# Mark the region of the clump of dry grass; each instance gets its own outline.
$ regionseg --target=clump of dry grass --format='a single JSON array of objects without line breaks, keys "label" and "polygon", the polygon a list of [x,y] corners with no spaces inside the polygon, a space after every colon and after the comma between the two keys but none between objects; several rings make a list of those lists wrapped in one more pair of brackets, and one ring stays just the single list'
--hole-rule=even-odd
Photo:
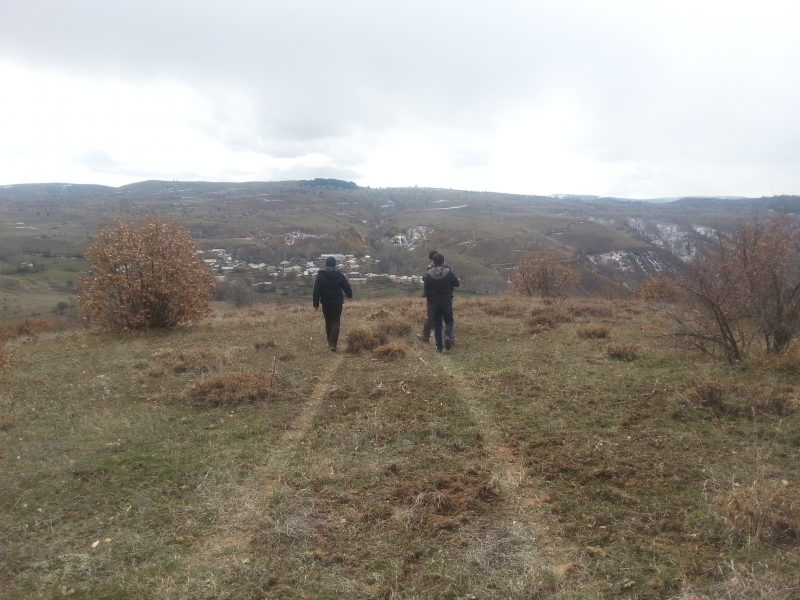
[{"label": "clump of dry grass", "polygon": [[16,420],[14,418],[6,417],[0,417],[0,431],[8,431],[13,428],[16,424]]},{"label": "clump of dry grass", "polygon": [[389,312],[382,309],[378,310],[378,311],[371,314],[366,317],[370,320],[375,320],[386,319],[392,316],[392,313]]},{"label": "clump of dry grass", "polygon": [[281,375],[271,375],[263,372],[249,371],[224,373],[190,385],[186,389],[185,396],[192,405],[199,407],[209,407],[230,406],[259,401],[273,401],[290,399],[294,397],[293,387],[290,381]]},{"label": "clump of dry grass", "polygon": [[292,352],[288,350],[275,357],[280,361],[285,362],[293,360],[296,358],[296,355]]},{"label": "clump of dry grass", "polygon": [[412,325],[406,321],[392,318],[384,321],[380,324],[380,329],[391,337],[399,337],[407,335],[412,332]]},{"label": "clump of dry grass", "polygon": [[766,414],[771,413],[780,416],[787,416],[793,412],[794,392],[792,388],[784,387],[774,388],[767,390],[757,385],[737,386],[722,382],[709,380],[692,383],[687,390],[687,397],[697,406],[708,411],[713,417],[721,417],[727,415],[742,415],[748,418],[752,418],[757,414]]},{"label": "clump of dry grass", "polygon": [[261,341],[255,342],[254,346],[256,350],[271,348],[277,348],[277,343],[273,340],[265,340]]},{"label": "clump of dry grass", "polygon": [[526,313],[527,306],[512,302],[488,302],[481,305],[481,307],[485,313],[491,316],[496,316],[513,318],[517,318],[521,317]]},{"label": "clump of dry grass", "polygon": [[635,345],[627,345],[620,344],[616,345],[610,345],[605,347],[606,354],[610,359],[625,361],[632,361],[637,358],[639,350],[639,346]]},{"label": "clump of dry grass", "polygon": [[229,363],[226,355],[214,349],[193,349],[189,350],[163,349],[154,353],[148,360],[136,364],[140,368],[150,367],[148,371],[151,375],[162,374],[165,369],[177,373],[193,372],[200,373],[210,372]]},{"label": "clump of dry grass", "polygon": [[375,354],[387,360],[393,360],[404,357],[406,354],[408,347],[407,345],[395,343],[389,343],[376,347],[373,351]]},{"label": "clump of dry grass", "polygon": [[578,304],[574,305],[569,305],[564,308],[574,317],[586,317],[609,318],[614,317],[614,311],[609,306],[592,304]]},{"label": "clump of dry grass", "polygon": [[784,481],[757,481],[745,488],[736,488],[724,497],[722,502],[726,515],[734,530],[740,534],[749,538],[754,538],[769,544],[800,544],[800,490]]},{"label": "clump of dry grass", "polygon": [[526,323],[526,325],[530,332],[535,333],[552,329],[559,324],[571,322],[574,320],[571,316],[562,311],[561,308],[553,305],[535,307],[531,309],[530,316]]},{"label": "clump of dry grass", "polygon": [[800,353],[795,350],[790,350],[779,354],[770,354],[763,357],[758,361],[758,366],[763,369],[791,375],[796,375],[800,374]]},{"label": "clump of dry grass", "polygon": [[4,346],[0,345],[0,370],[6,367],[10,361],[12,356],[11,352]]},{"label": "clump of dry grass", "polygon": [[590,339],[603,339],[608,338],[610,334],[610,330],[605,327],[587,327],[577,330],[577,336],[581,338]]},{"label": "clump of dry grass", "polygon": [[348,352],[358,352],[366,350],[373,350],[379,346],[386,344],[388,340],[385,332],[367,328],[355,328],[347,333],[345,337]]}]

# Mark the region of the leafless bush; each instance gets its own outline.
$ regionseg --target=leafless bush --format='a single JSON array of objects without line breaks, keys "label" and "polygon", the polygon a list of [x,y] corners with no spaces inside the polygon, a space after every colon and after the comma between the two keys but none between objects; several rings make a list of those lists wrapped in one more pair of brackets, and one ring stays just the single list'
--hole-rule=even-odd
[{"label": "leafless bush", "polygon": [[347,333],[345,337],[347,348],[349,352],[358,352],[366,350],[372,350],[387,343],[387,336],[384,332],[367,328],[355,328]]},{"label": "leafless bush", "polygon": [[571,295],[579,279],[578,272],[554,254],[549,254],[544,256],[524,258],[517,263],[513,270],[509,290],[513,294],[525,296],[536,296],[544,298],[563,300]]}]

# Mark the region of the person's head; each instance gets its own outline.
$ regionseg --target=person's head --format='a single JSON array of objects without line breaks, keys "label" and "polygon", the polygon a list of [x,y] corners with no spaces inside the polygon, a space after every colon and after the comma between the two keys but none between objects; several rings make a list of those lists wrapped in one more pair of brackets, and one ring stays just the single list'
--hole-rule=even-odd
[{"label": "person's head", "polygon": [[435,266],[440,266],[444,264],[444,256],[438,253],[433,256],[432,260]]},{"label": "person's head", "polygon": [[438,252],[437,250],[433,250],[431,251],[430,251],[428,256],[429,260],[433,261],[434,256],[439,253]]},{"label": "person's head", "polygon": [[335,257],[331,256],[328,256],[325,263],[326,267],[335,267],[336,265],[336,261]]}]

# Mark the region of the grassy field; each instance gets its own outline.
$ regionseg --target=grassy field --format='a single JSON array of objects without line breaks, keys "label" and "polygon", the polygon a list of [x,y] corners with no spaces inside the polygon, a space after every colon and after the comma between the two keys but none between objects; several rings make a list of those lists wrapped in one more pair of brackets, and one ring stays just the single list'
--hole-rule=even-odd
[{"label": "grassy field", "polygon": [[209,321],[167,333],[111,334],[77,330],[17,336],[7,328],[9,362],[0,375],[0,553],[0,595],[5,598],[167,599],[244,598],[571,598],[790,599],[800,595],[799,427],[795,384],[800,362],[795,354],[777,362],[755,359],[732,368],[663,344],[668,326],[639,304],[575,300],[556,306],[503,297],[456,299],[456,348],[443,355],[413,337],[423,313],[422,299],[364,300],[345,305],[341,349],[358,328],[389,333],[389,344],[372,351],[331,353],[325,348],[322,317],[307,305],[283,304],[236,311],[221,305]]}]

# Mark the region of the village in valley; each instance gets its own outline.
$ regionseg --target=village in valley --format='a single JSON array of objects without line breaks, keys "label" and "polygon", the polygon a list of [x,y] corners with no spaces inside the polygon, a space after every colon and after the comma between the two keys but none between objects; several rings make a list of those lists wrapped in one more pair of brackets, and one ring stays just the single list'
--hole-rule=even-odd
[{"label": "village in valley", "polygon": [[280,279],[313,278],[324,267],[326,259],[331,256],[336,259],[337,266],[347,277],[351,285],[362,285],[368,282],[383,283],[394,283],[400,285],[422,285],[422,277],[417,275],[400,275],[381,273],[380,268],[380,261],[368,255],[357,257],[352,254],[329,253],[321,255],[315,260],[296,259],[292,260],[284,260],[274,266],[263,262],[257,263],[250,263],[238,260],[225,248],[215,248],[208,251],[198,250],[198,254],[203,256],[203,262],[215,272],[218,282],[238,275],[249,274],[259,280],[250,284],[255,288],[263,288]]}]

